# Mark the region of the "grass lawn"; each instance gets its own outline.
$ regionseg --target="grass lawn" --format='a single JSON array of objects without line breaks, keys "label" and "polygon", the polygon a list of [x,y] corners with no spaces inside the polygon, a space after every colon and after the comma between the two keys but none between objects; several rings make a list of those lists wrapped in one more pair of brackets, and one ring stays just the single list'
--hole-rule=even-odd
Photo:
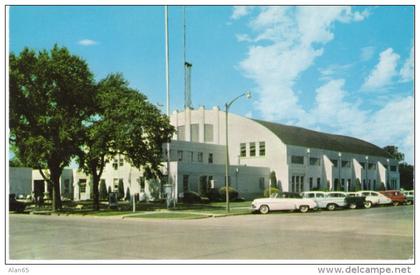
[{"label": "grass lawn", "polygon": [[207,218],[211,216],[202,214],[194,213],[189,213],[175,212],[170,211],[166,212],[151,212],[127,215],[126,218],[137,218],[166,219],[194,219]]}]

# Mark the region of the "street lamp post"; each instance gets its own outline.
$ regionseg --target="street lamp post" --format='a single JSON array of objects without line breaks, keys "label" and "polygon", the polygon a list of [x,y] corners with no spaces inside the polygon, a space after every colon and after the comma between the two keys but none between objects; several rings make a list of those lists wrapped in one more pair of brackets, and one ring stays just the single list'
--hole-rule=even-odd
[{"label": "street lamp post", "polygon": [[306,178],[308,182],[308,191],[311,191],[312,188],[311,188],[309,180],[309,174],[310,158],[310,148],[307,148],[306,153],[307,151],[307,160],[306,171],[307,175],[306,173]]},{"label": "street lamp post", "polygon": [[341,152],[338,153],[339,161],[338,165],[339,171],[339,179],[338,186],[340,186],[339,190],[340,188],[341,190],[341,182],[342,184],[341,177],[341,164],[342,164],[341,160],[341,156],[342,156]]},{"label": "street lamp post", "polygon": [[389,176],[390,172],[389,174],[390,165],[389,164],[390,160],[389,159],[385,160],[387,161],[387,173],[386,184],[386,188],[385,188],[386,190],[389,189],[389,183],[390,185]]},{"label": "street lamp post", "polygon": [[365,167],[365,176],[366,174],[365,179],[365,184],[363,185],[368,186],[368,156],[366,156],[365,159],[366,160]]},{"label": "street lamp post", "polygon": [[225,137],[226,145],[225,150],[226,156],[225,177],[225,182],[226,202],[226,212],[228,213],[230,212],[229,201],[229,164],[228,133],[228,115],[229,109],[234,102],[241,97],[244,96],[249,99],[250,97],[251,99],[251,92],[248,91],[238,96],[229,102],[225,104],[225,130],[226,134]]}]

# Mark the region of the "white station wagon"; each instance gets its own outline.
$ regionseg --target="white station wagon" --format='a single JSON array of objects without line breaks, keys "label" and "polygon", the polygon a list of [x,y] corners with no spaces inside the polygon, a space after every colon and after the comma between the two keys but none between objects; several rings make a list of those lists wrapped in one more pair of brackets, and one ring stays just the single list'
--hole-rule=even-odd
[{"label": "white station wagon", "polygon": [[298,210],[303,213],[307,212],[308,210],[313,209],[317,207],[316,203],[310,199],[303,198],[297,193],[293,193],[286,192],[282,193],[276,193],[272,194],[270,198],[260,198],[253,201],[251,206],[253,211],[258,211],[263,214],[266,214],[271,211],[286,210]]},{"label": "white station wagon", "polygon": [[325,208],[331,211],[332,211],[339,207],[343,207],[347,206],[346,197],[346,193],[337,191],[333,192],[313,191],[302,192],[302,197],[314,200],[317,205],[317,207],[322,209]]},{"label": "white station wagon", "polygon": [[358,194],[366,197],[365,206],[365,208],[370,208],[371,206],[385,204],[391,204],[392,202],[392,200],[384,195],[378,192],[374,191],[364,190],[365,191],[361,191],[355,192]]}]

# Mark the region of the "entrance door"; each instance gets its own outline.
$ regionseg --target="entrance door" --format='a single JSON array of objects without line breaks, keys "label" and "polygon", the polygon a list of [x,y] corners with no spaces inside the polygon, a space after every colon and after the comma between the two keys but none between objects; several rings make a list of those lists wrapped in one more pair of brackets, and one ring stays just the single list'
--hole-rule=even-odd
[{"label": "entrance door", "polygon": [[34,180],[34,192],[35,198],[42,197],[44,196],[45,188],[44,180]]}]

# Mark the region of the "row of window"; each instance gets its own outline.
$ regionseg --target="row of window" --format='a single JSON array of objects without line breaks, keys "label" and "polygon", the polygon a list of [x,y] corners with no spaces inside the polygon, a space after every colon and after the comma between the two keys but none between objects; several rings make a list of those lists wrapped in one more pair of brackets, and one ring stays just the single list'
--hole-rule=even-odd
[{"label": "row of window", "polygon": [[118,156],[120,157],[115,157],[113,160],[113,161],[112,165],[115,170],[117,170],[119,166],[120,167],[124,166],[124,160],[123,156]]},{"label": "row of window", "polygon": [[[291,163],[294,164],[299,164],[303,165],[305,163],[304,159],[306,159],[302,156],[291,155]],[[320,158],[313,157],[309,157],[309,165],[314,166],[320,166],[321,162],[320,163]],[[351,166],[351,162],[347,160],[341,160],[341,167],[344,168],[350,168]],[[368,163],[368,169],[371,170],[376,170],[376,163]],[[338,167],[339,161],[336,159],[331,159],[332,164],[333,162],[333,167]],[[390,166],[390,171],[394,171],[393,172],[397,171],[397,166],[393,165]],[[360,162],[360,164],[364,169],[366,164],[365,162]],[[384,165],[385,168],[388,165]]]},{"label": "row of window", "polygon": [[[203,163],[204,154],[203,152],[199,152],[187,151],[178,150],[177,153],[177,160],[180,161],[199,162]],[[213,153],[208,153],[207,157],[207,163],[213,163]]]},{"label": "row of window", "polygon": [[[240,143],[240,157],[246,157],[247,155],[247,151],[249,152],[248,156],[253,157],[257,156],[257,148],[258,150],[258,156],[265,156],[266,152],[265,142],[263,141],[261,142],[250,142],[249,145],[249,150],[247,150],[247,143]],[[258,149],[257,147],[258,144]]]},{"label": "row of window", "polygon": [[[204,124],[204,142],[212,142],[214,141],[213,134],[214,136],[213,125],[211,124]],[[190,127],[190,137],[192,142],[199,142],[199,124],[191,124]],[[177,136],[178,140],[185,141],[186,139],[186,130],[185,125],[181,126],[177,126]]]}]

